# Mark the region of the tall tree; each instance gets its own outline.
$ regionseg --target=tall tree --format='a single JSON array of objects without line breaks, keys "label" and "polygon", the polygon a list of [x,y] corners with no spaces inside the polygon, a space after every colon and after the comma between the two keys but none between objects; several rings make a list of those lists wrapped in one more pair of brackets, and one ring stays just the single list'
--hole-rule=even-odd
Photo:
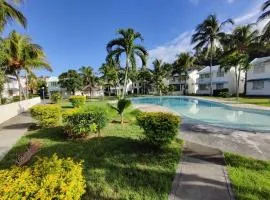
[{"label": "tall tree", "polygon": [[150,88],[153,81],[153,74],[150,69],[146,68],[141,68],[143,69],[139,70],[138,75],[138,79],[142,86],[142,94],[148,94],[149,92],[149,88]]},{"label": "tall tree", "polygon": [[126,29],[122,29],[118,30],[118,35],[119,33],[120,37],[112,40],[107,44],[108,57],[114,57],[118,62],[119,60],[121,55],[125,53],[125,64],[126,62],[125,71],[124,88],[122,96],[122,98],[124,98],[126,93],[127,88],[128,74],[130,68],[135,69],[136,67],[136,57],[138,57],[141,61],[143,66],[147,64],[146,63],[148,53],[146,49],[141,45],[134,42],[138,39],[142,40],[143,42],[143,38],[141,34],[130,28]]},{"label": "tall tree", "polygon": [[184,74],[185,87],[184,88],[184,94],[187,94],[187,90],[186,92],[188,86],[187,85],[188,74],[188,70],[192,68],[194,66],[195,58],[195,57],[190,54],[191,53],[185,52],[183,53],[178,54],[176,59],[173,65],[173,73],[177,73],[179,74],[179,78],[181,79],[181,75]]},{"label": "tall tree", "polygon": [[59,83],[61,88],[66,88],[68,92],[70,92],[74,95],[77,90],[81,90],[83,85],[83,80],[79,73],[75,70],[68,70],[68,71],[63,73],[58,77],[59,79]]},{"label": "tall tree", "polygon": [[23,14],[16,8],[15,9],[15,5],[23,1],[21,0],[10,0],[12,1],[4,0],[0,0],[0,32],[4,32],[3,31],[7,23],[11,21],[16,21],[24,27],[26,27],[27,23],[27,21]]},{"label": "tall tree", "polygon": [[22,35],[16,32],[17,31],[12,31],[7,38],[2,41],[1,45],[1,56],[2,60],[1,65],[4,69],[5,73],[13,75],[17,78],[19,84],[20,96],[20,100],[23,94],[26,100],[27,96],[22,86],[20,76],[20,72],[24,71],[28,74],[32,74],[33,70],[40,69],[46,69],[50,71],[53,70],[47,61],[46,62],[46,57],[42,47],[37,44],[33,43],[30,37],[26,35]]},{"label": "tall tree", "polygon": [[89,66],[83,66],[78,70],[82,73],[81,74],[83,81],[83,85],[88,87],[89,89],[89,93],[91,99],[92,90],[95,86],[95,80],[96,80],[93,70],[93,68]]},{"label": "tall tree", "polygon": [[[252,48],[255,48],[259,46],[258,35],[258,31],[253,29],[252,25],[248,24],[250,25],[245,25],[237,27],[233,30],[232,34],[229,35],[229,39],[230,39],[227,44],[230,47],[226,50],[230,53],[237,52],[242,58],[238,61],[242,64],[241,69],[245,71],[246,75],[245,84],[245,93],[246,91],[247,72],[250,67],[249,62],[249,57],[250,57],[249,53]],[[247,59],[246,62],[243,62],[243,58]],[[226,56],[226,51],[225,54]]]},{"label": "tall tree", "polygon": [[233,24],[233,23],[232,19],[229,19],[221,23],[219,21],[216,16],[217,15],[209,15],[203,22],[196,27],[196,30],[192,37],[191,43],[195,45],[194,49],[198,50],[199,49],[206,47],[208,50],[209,55],[210,53],[210,95],[212,95],[212,75],[213,55],[216,49],[216,48],[220,46],[220,42],[225,35],[225,34],[226,33],[222,32],[222,28],[228,23]]},{"label": "tall tree", "polygon": [[[268,1],[265,1],[262,7],[262,11],[263,13],[259,16],[258,21],[258,22],[268,19],[270,19],[270,4],[270,0],[266,0]],[[263,30],[262,40],[264,41],[268,41],[269,43],[270,39],[270,20],[266,23],[266,24]]]},{"label": "tall tree", "polygon": [[154,69],[153,70],[153,80],[155,87],[161,97],[163,91],[165,91],[167,89],[168,85],[166,85],[165,80],[168,75],[171,74],[171,65],[166,63],[163,63],[162,60],[159,60],[157,59],[153,61],[153,65]]}]

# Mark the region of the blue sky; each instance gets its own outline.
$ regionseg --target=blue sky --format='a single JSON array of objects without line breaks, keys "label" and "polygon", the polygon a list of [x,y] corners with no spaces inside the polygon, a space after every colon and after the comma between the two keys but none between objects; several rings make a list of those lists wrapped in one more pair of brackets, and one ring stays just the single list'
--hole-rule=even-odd
[{"label": "blue sky", "polygon": [[[26,0],[24,4],[20,6],[28,21],[28,27],[25,31],[20,27],[14,24],[10,24],[5,31],[7,34],[10,30],[15,29],[22,33],[30,34],[34,42],[38,43],[43,47],[54,70],[52,73],[46,72],[46,75],[58,75],[68,69],[77,69],[83,65],[91,66],[96,69],[99,67],[106,57],[106,51],[105,47],[108,41],[116,37],[116,29],[131,27],[143,34],[145,47],[149,50],[150,56],[150,62],[155,58],[159,58],[169,62],[173,60],[178,52],[191,50],[190,37],[196,25],[202,21],[208,14],[213,13],[217,14],[220,19],[233,18],[237,24],[243,24],[255,21],[259,13],[259,9],[264,0],[135,0],[78,0],[74,1],[64,0]],[[43,71],[38,74],[44,74]]]}]

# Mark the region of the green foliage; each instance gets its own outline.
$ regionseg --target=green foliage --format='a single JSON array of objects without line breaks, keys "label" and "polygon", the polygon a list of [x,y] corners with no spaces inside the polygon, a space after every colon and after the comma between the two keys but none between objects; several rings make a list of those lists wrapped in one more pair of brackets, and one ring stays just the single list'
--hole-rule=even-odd
[{"label": "green foliage", "polygon": [[86,101],[86,97],[84,96],[72,96],[68,98],[70,99],[69,100],[72,104],[74,108],[78,108],[84,106]]},{"label": "green foliage", "polygon": [[169,143],[174,139],[177,134],[178,133],[180,120],[179,117],[169,113],[155,112],[144,112],[137,116],[137,120],[138,124],[144,131],[145,136],[147,141],[151,144],[155,146],[160,147]]},{"label": "green foliage", "polygon": [[124,112],[130,105],[131,107],[131,101],[126,99],[120,99],[119,101],[118,99],[117,107],[115,107],[111,105],[111,109],[112,108],[118,112],[118,113],[121,117],[121,123],[125,122],[122,120],[124,120],[123,117]]},{"label": "green foliage", "polygon": [[237,199],[240,200],[247,200],[245,199],[254,200],[259,200],[270,199],[270,161],[263,161],[245,157],[238,155],[230,153],[225,153],[225,159],[228,169],[230,179],[232,183],[233,189]]},{"label": "green foliage", "polygon": [[62,101],[62,97],[60,93],[58,92],[54,93],[51,95],[51,102],[55,104],[60,104]]},{"label": "green foliage", "polygon": [[225,93],[229,93],[229,89],[228,88],[224,88],[222,89],[217,89],[213,90],[213,96],[224,96],[220,94],[223,93],[221,94]]},{"label": "green foliage", "polygon": [[43,127],[54,127],[59,125],[60,123],[61,113],[61,109],[59,105],[36,105],[31,108],[31,114],[33,118],[37,120],[39,125]]},{"label": "green foliage", "polygon": [[5,78],[4,73],[0,67],[0,99],[2,95],[2,93],[4,89]]},{"label": "green foliage", "polygon": [[28,167],[20,167],[14,166],[10,169],[0,170],[0,195],[2,200],[15,199],[74,199],[79,200],[85,192],[86,182],[83,176],[82,162],[74,162],[71,158],[63,159],[58,158],[55,153],[51,158],[43,157],[45,158],[39,158],[32,166]]},{"label": "green foliage", "polygon": [[97,110],[87,111],[83,110],[79,111],[76,112],[76,111],[69,115],[65,115],[64,120],[65,128],[65,132],[69,137],[74,138],[81,138],[89,136],[92,133],[98,132],[99,136],[100,134],[100,130],[105,127],[108,121],[108,117],[107,112],[105,112],[101,109],[102,110]]},{"label": "green foliage", "polygon": [[75,94],[75,91],[78,90],[82,89],[83,83],[83,79],[79,73],[75,70],[69,70],[66,72],[62,73],[59,77],[59,81],[60,87],[65,88],[66,88],[68,92],[73,92],[71,93]]}]

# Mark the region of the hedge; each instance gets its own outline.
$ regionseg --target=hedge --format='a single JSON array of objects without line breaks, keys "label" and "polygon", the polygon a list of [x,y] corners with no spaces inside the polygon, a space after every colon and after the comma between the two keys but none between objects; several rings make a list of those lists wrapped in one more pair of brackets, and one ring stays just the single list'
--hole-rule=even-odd
[{"label": "hedge", "polygon": [[86,97],[84,96],[71,96],[69,99],[69,100],[72,104],[74,108],[78,108],[83,106],[84,104],[85,106],[86,101]]}]

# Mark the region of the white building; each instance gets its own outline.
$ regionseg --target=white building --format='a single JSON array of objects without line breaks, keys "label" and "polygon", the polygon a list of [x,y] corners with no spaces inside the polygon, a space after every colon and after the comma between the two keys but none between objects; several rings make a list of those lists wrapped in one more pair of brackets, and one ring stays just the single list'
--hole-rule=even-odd
[{"label": "white building", "polygon": [[[228,72],[225,72],[224,69],[220,68],[220,66],[213,66],[212,69],[212,91],[216,90],[223,89],[227,88],[230,94],[235,94],[236,92],[236,85],[235,68],[232,67]],[[199,78],[197,82],[198,83],[198,87],[197,94],[210,94],[210,67],[208,66],[198,72],[199,76]],[[244,72],[241,72],[240,76],[239,93],[243,93],[244,91],[244,82],[245,76]]]},{"label": "white building", "polygon": [[188,72],[188,75],[186,83],[185,81],[185,75],[183,74],[182,73],[180,77],[177,73],[172,76],[169,80],[169,85],[173,85],[175,89],[175,90],[173,93],[173,95],[182,95],[184,94],[185,84],[187,84],[187,93],[190,94],[196,94],[198,89],[197,79],[199,78],[198,71],[199,70],[192,70]]},{"label": "white building", "polygon": [[251,68],[248,70],[247,75],[247,84],[246,93],[247,95],[262,96],[270,96],[270,57],[265,57],[261,58],[257,58],[253,60],[250,64],[251,64]]},{"label": "white building", "polygon": [[[6,75],[6,81],[4,85],[4,89],[2,93],[2,97],[5,98],[10,98],[15,96],[19,96],[19,84],[16,78],[16,77],[10,75]],[[21,80],[22,89],[25,90],[26,86],[26,79],[22,77],[21,78],[20,82]]]}]

